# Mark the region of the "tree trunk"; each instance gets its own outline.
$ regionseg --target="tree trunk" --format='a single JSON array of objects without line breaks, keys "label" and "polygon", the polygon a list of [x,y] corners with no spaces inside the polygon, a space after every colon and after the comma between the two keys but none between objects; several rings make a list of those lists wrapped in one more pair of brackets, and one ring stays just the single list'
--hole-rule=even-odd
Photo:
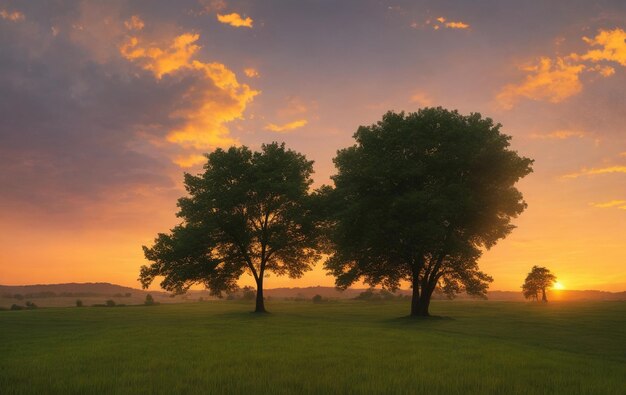
[{"label": "tree trunk", "polygon": [[545,288],[542,288],[542,300],[543,302],[547,302],[548,301],[547,298]]},{"label": "tree trunk", "polygon": [[411,317],[426,317],[430,316],[429,311],[429,306],[433,290],[424,284],[423,283],[420,290],[420,283],[417,275],[414,274],[412,282],[413,290],[412,296],[411,311]]},{"label": "tree trunk", "polygon": [[434,289],[424,283],[422,286],[421,293],[418,303],[417,310],[417,315],[422,317],[426,317],[430,316],[429,311],[429,307],[431,299],[432,294]]},{"label": "tree trunk", "polygon": [[256,305],[255,312],[256,313],[268,313],[265,309],[264,303],[263,288],[263,277],[260,277],[257,281]]},{"label": "tree trunk", "polygon": [[411,311],[411,316],[419,316],[419,303],[420,299],[419,284],[418,277],[416,273],[413,274],[412,284],[412,288]]}]

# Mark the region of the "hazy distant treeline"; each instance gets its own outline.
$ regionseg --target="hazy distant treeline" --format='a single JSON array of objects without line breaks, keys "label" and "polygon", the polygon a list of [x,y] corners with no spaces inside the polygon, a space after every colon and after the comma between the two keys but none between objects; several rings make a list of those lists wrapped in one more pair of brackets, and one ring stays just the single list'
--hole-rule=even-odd
[{"label": "hazy distant treeline", "polygon": [[130,293],[107,294],[91,292],[63,292],[59,293],[47,291],[46,292],[42,292],[26,293],[22,294],[18,293],[2,293],[2,298],[16,299],[19,300],[28,299],[43,298],[66,297],[94,297],[111,296],[120,298],[123,297],[129,298],[133,295]]}]

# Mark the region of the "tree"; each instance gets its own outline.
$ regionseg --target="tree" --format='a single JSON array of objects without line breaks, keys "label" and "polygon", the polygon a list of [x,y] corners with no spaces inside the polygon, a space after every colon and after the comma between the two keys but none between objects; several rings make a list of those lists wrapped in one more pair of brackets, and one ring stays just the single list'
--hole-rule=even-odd
[{"label": "tree", "polygon": [[255,300],[256,298],[257,293],[253,287],[249,286],[244,286],[242,289],[242,298],[245,300]]},{"label": "tree", "polygon": [[244,273],[252,274],[256,283],[256,312],[264,312],[263,281],[268,272],[297,278],[302,276],[320,256],[316,249],[319,238],[319,231],[309,191],[313,162],[306,159],[302,154],[286,149],[284,144],[264,144],[259,152],[253,152],[246,147],[233,147],[227,150],[218,149],[207,156],[204,172],[196,176],[185,174],[184,184],[189,195],[178,200],[178,216],[184,220],[168,234],[159,234],[151,248],[144,247],[144,255],[153,264],[141,267],[140,280],[145,289],[158,276],[165,276],[160,286],[175,293],[183,293],[194,283],[204,284],[214,296],[235,289],[237,279]]},{"label": "tree", "polygon": [[156,304],[155,303],[154,299],[151,294],[147,294],[144,303],[144,305],[148,306],[152,306]]},{"label": "tree", "polygon": [[389,112],[377,124],[359,127],[354,136],[356,145],[339,151],[334,161],[338,173],[332,177],[336,188],[324,190],[330,206],[329,235],[333,253],[325,263],[326,269],[336,277],[336,286],[344,289],[360,279],[371,286],[379,284],[393,291],[407,280],[412,286],[411,316],[428,316],[431,296],[438,285],[450,298],[460,292],[485,297],[491,277],[480,271],[477,262],[483,248],[490,248],[512,231],[511,220],[526,208],[522,195],[514,186],[517,181],[531,172],[532,160],[520,156],[509,148],[510,137],[500,132],[501,126],[475,112],[467,116],[440,108],[423,109],[410,114]]},{"label": "tree", "polygon": [[531,299],[538,300],[539,291],[541,291],[542,296],[541,300],[547,303],[546,289],[552,287],[556,281],[556,276],[550,272],[550,270],[544,267],[534,266],[528,274],[523,285],[522,284],[523,293],[526,299]]}]

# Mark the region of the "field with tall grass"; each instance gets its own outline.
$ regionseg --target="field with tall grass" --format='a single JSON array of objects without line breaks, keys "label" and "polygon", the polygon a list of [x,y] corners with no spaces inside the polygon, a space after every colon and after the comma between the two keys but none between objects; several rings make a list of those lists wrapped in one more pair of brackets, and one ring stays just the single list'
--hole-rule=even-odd
[{"label": "field with tall grass", "polygon": [[341,301],[333,303],[290,302],[272,301],[266,305],[272,314],[260,315],[250,313],[252,306],[239,301],[213,301],[200,303],[106,308],[54,308],[18,311],[0,311],[0,394],[62,394],[129,393],[138,394],[205,393],[248,394],[265,393],[288,394],[369,394],[424,393],[434,394],[499,393],[626,394],[626,302],[561,302],[544,304],[507,302],[434,301],[431,312],[440,318],[407,319],[409,305],[403,301],[377,302]]}]

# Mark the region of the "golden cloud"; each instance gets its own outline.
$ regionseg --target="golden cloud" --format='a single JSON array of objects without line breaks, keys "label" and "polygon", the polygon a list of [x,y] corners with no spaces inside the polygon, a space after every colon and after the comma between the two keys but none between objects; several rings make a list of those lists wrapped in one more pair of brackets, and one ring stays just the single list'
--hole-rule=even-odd
[{"label": "golden cloud", "polygon": [[415,29],[422,29],[430,27],[435,30],[438,30],[442,28],[455,29],[466,29],[470,28],[470,25],[464,22],[458,21],[447,21],[446,17],[441,16],[434,20],[428,19],[423,23],[412,22],[410,26]]},{"label": "golden cloud", "polygon": [[467,29],[470,27],[469,24],[467,24],[463,22],[447,22],[446,24],[445,22],[445,27],[455,29]]},{"label": "golden cloud", "polygon": [[219,22],[230,25],[236,27],[244,27],[253,28],[253,20],[249,17],[243,18],[237,13],[232,13],[224,15],[220,14],[217,14],[217,18]]},{"label": "golden cloud", "polygon": [[626,173],[626,166],[621,166],[611,166],[600,168],[584,169],[578,172],[569,174],[563,176],[563,178],[577,178],[583,176],[590,176],[606,174],[619,173]]},{"label": "golden cloud", "polygon": [[189,66],[190,58],[201,48],[194,43],[199,39],[199,34],[182,34],[174,39],[173,43],[169,47],[162,49],[156,46],[142,46],[140,40],[136,37],[130,37],[127,42],[120,47],[121,54],[127,59],[140,64],[142,68],[152,71],[159,80],[163,75]]},{"label": "golden cloud", "polygon": [[281,125],[277,125],[272,123],[268,124],[264,129],[267,130],[280,133],[284,133],[303,127],[309,123],[306,119],[302,119],[285,124]]},{"label": "golden cloud", "polygon": [[[136,37],[130,37],[120,48],[120,53],[127,59],[152,72],[158,81],[166,74],[196,77],[198,82],[189,87],[187,91],[183,93],[185,106],[172,111],[169,115],[171,119],[179,121],[181,125],[168,133],[166,140],[186,148],[203,149],[229,146],[239,142],[230,135],[227,123],[237,119],[241,119],[248,103],[261,92],[251,89],[248,85],[239,83],[235,74],[223,64],[217,62],[207,63],[192,59],[200,47],[194,43],[200,38],[197,34],[183,34],[174,38],[172,42],[162,48],[154,44],[145,45]],[[178,157],[173,161],[183,167],[194,166],[200,158],[199,154],[186,157]]]},{"label": "golden cloud", "polygon": [[626,211],[626,200],[612,200],[607,202],[601,203],[591,203],[592,206],[598,208],[614,208],[616,207],[620,209],[625,209]]},{"label": "golden cloud", "polygon": [[521,68],[533,74],[527,76],[523,82],[518,84],[509,84],[504,87],[501,92],[497,95],[496,99],[500,106],[505,109],[510,109],[522,97],[534,100],[543,100],[555,103],[561,102],[567,98],[578,93],[582,90],[582,86],[579,76],[582,71],[585,70],[585,66],[581,64],[574,64],[568,63],[565,59],[560,57],[555,60],[545,57],[541,57],[537,65]]},{"label": "golden cloud", "polygon": [[591,50],[579,57],[584,60],[589,60],[593,62],[606,61],[612,61],[621,64],[622,66],[626,66],[626,31],[619,29],[612,30],[602,30],[593,38],[582,37],[584,41],[593,47],[598,46],[602,48]]},{"label": "golden cloud", "polygon": [[582,84],[579,77],[583,71],[599,73],[602,77],[609,77],[616,73],[615,68],[607,65],[596,65],[588,64],[603,61],[615,62],[626,67],[626,33],[623,29],[602,30],[593,38],[583,37],[583,41],[593,47],[601,47],[597,49],[592,49],[582,54],[572,53],[565,57],[557,57],[553,59],[546,57],[541,57],[538,65],[531,67],[525,67],[521,69],[530,73],[522,83],[506,85],[496,97],[498,104],[505,109],[510,109],[522,97],[535,100],[541,100],[558,103],[573,95],[578,94],[582,89]]},{"label": "golden cloud", "polygon": [[143,21],[139,16],[135,15],[132,16],[132,17],[124,22],[125,25],[128,30],[141,30],[143,29],[145,25]]},{"label": "golden cloud", "polygon": [[182,168],[189,168],[202,163],[206,162],[207,158],[203,155],[197,154],[193,154],[185,156],[177,156],[172,162],[178,165]]},{"label": "golden cloud", "polygon": [[582,138],[587,136],[587,133],[582,131],[562,130],[558,130],[549,133],[543,134],[531,134],[530,138],[537,139],[555,139],[562,140],[572,138]]},{"label": "golden cloud", "polygon": [[260,77],[260,76],[259,72],[255,69],[253,68],[245,68],[244,71],[245,75],[250,78],[256,78]]},{"label": "golden cloud", "polygon": [[24,14],[19,11],[15,11],[11,12],[6,10],[7,9],[0,9],[0,17],[3,19],[15,22],[24,20],[25,18]]},{"label": "golden cloud", "polygon": [[588,69],[590,70],[588,71],[593,71],[597,72],[604,77],[609,77],[615,74],[615,68],[614,68],[610,66],[597,65]]}]

